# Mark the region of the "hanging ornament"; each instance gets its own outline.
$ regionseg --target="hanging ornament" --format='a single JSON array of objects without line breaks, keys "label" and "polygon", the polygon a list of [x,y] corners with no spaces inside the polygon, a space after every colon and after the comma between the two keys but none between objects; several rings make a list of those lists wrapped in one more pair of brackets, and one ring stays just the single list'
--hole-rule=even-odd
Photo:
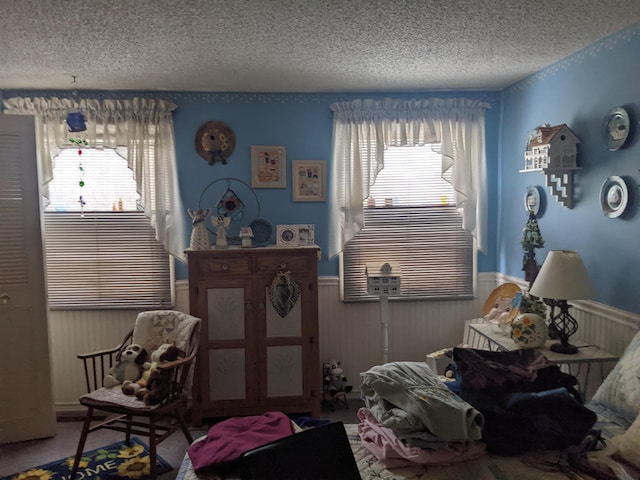
[{"label": "hanging ornament", "polygon": [[269,288],[269,297],[272,305],[278,314],[283,318],[285,318],[293,308],[297,302],[300,295],[300,283],[291,276],[290,272],[281,273],[277,274]]},{"label": "hanging ornament", "polygon": [[244,210],[244,204],[235,192],[227,184],[227,190],[223,194],[217,205],[217,212],[219,216],[229,217],[233,219],[241,217]]},{"label": "hanging ornament", "polygon": [[75,109],[70,110],[67,114],[66,122],[69,128],[69,132],[81,132],[86,131],[86,119],[82,110],[79,105],[78,97],[76,76],[73,76],[74,89],[72,93],[76,107]]}]

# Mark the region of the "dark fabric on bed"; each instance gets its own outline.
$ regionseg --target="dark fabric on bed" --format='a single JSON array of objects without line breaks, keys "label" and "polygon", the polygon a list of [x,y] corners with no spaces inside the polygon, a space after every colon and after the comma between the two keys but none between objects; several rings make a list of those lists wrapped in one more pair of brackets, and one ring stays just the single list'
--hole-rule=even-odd
[{"label": "dark fabric on bed", "polygon": [[485,421],[482,434],[489,452],[508,455],[517,454],[533,449],[563,449],[571,445],[579,444],[590,431],[596,421],[596,414],[582,404],[579,393],[572,387],[578,382],[574,377],[560,371],[560,367],[545,358],[539,351],[523,350],[508,352],[492,352],[480,350],[455,348],[454,357],[460,382],[460,396],[483,414]]}]

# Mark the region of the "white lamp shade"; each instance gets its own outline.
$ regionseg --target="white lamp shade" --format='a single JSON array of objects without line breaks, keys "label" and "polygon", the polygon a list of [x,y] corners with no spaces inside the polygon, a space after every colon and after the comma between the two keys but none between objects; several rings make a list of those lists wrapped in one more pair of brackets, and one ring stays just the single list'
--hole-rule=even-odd
[{"label": "white lamp shade", "polygon": [[529,293],[533,296],[558,300],[585,299],[591,298],[594,294],[594,289],[589,278],[587,270],[578,253],[574,251],[557,250],[549,252],[543,264]]}]

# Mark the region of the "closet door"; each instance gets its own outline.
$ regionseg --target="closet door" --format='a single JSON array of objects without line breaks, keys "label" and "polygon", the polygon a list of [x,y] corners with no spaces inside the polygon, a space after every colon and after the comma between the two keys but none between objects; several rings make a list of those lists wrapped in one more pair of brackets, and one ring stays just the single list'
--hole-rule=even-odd
[{"label": "closet door", "polygon": [[55,418],[52,399],[46,298],[41,227],[39,186],[36,163],[34,118],[30,116],[0,114],[0,209],[0,443],[6,443],[53,436],[55,432]]}]

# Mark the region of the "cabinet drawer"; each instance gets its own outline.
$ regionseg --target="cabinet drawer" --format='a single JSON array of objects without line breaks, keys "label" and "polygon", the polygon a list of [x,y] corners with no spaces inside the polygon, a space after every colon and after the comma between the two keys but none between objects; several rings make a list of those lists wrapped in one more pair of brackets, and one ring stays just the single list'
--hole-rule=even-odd
[{"label": "cabinet drawer", "polygon": [[250,264],[250,258],[233,257],[231,258],[207,258],[202,260],[199,266],[201,274],[205,275],[218,275],[222,274],[235,275],[246,275],[251,273]]},{"label": "cabinet drawer", "polygon": [[308,265],[309,257],[307,256],[284,256],[275,255],[273,256],[259,258],[257,268],[259,273],[277,274],[277,273],[289,271],[294,272],[306,272],[310,269]]}]

